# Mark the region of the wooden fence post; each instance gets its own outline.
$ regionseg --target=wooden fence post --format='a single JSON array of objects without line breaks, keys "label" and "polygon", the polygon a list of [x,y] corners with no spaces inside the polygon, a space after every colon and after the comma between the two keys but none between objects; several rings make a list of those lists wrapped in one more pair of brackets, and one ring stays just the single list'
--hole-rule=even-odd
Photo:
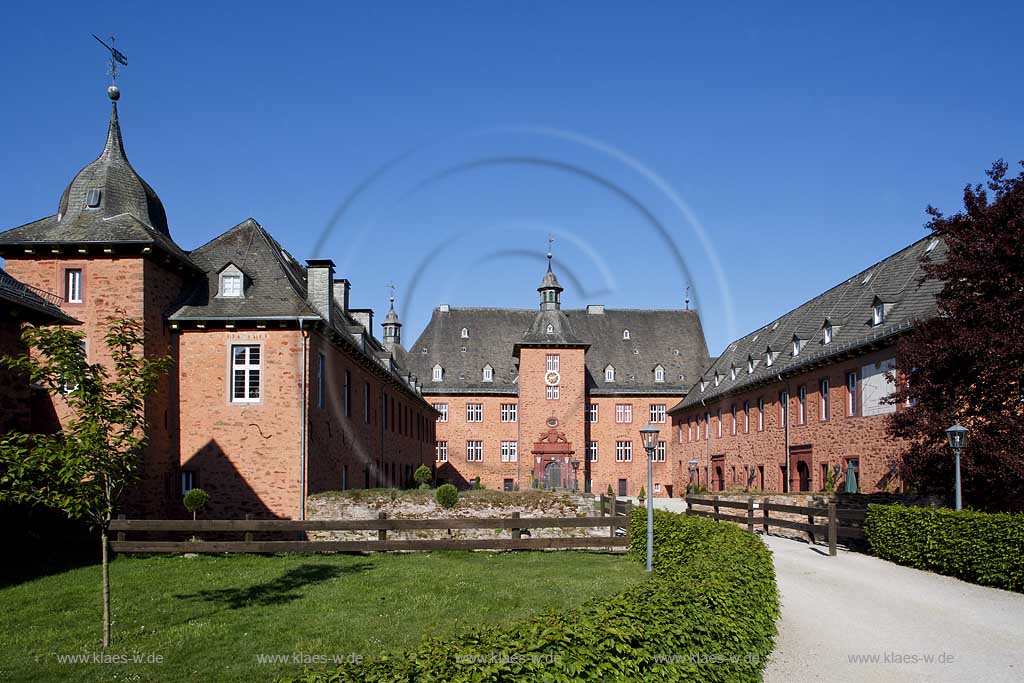
[{"label": "wooden fence post", "polygon": [[600,516],[605,516],[606,504],[606,498],[605,494],[600,494],[600,506],[599,508],[600,512]]},{"label": "wooden fence post", "polygon": [[836,556],[837,552],[837,514],[835,501],[828,503],[828,532],[829,556]]},{"label": "wooden fence post", "polygon": [[809,526],[808,531],[809,537],[809,541],[811,545],[815,545],[816,543],[814,531],[815,514],[815,510],[813,505],[808,505],[808,524]]},{"label": "wooden fence post", "polygon": [[[125,532],[119,531],[116,538],[117,541],[121,542],[125,541]],[[118,520],[123,520],[127,518],[123,513],[118,515]]]},{"label": "wooden fence post", "polygon": [[685,499],[686,501],[686,507],[685,514],[690,515],[694,514],[693,511],[693,504],[691,503],[691,499],[688,495]]},{"label": "wooden fence post", "polygon": [[754,497],[748,497],[747,516],[747,526],[750,533],[754,532]]},{"label": "wooden fence post", "polygon": [[762,499],[763,515],[763,535],[769,535],[769,528],[770,524],[768,504],[768,498]]},{"label": "wooden fence post", "polygon": [[713,505],[714,521],[720,521],[719,519],[720,509],[718,504],[719,498],[717,494],[714,498],[715,504]]},{"label": "wooden fence post", "polygon": [[[522,529],[518,528],[513,528],[512,533],[513,539],[518,540],[522,539]],[[520,511],[514,511],[511,515],[513,519],[520,519]]]},{"label": "wooden fence post", "polygon": [[[387,540],[387,531],[384,529],[380,529],[378,532],[378,541],[383,542]],[[378,512],[378,519],[383,520],[387,519],[387,514],[384,512]]]},{"label": "wooden fence post", "polygon": [[[253,533],[250,531],[246,531],[244,535],[244,540],[247,544],[253,542]],[[245,513],[245,520],[248,521],[252,520],[252,517],[251,513]]]}]

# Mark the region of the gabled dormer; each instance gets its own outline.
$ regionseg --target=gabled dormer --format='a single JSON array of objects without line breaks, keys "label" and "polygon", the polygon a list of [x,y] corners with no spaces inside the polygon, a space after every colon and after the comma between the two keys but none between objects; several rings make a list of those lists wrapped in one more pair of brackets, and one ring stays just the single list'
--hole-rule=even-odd
[{"label": "gabled dormer", "polygon": [[232,263],[228,263],[218,274],[216,296],[220,298],[244,298],[247,284],[245,274],[236,266]]},{"label": "gabled dormer", "polygon": [[871,326],[877,326],[883,324],[886,320],[893,306],[893,303],[886,302],[877,295],[873,298],[870,322]]}]

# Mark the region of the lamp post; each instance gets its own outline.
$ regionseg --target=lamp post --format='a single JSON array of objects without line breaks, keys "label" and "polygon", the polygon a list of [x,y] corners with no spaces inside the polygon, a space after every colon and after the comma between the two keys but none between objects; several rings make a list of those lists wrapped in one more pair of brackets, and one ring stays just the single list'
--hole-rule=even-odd
[{"label": "lamp post", "polygon": [[580,465],[580,459],[573,459],[571,462],[573,473],[573,490],[574,492],[578,491],[578,472]]},{"label": "lamp post", "polygon": [[954,423],[951,427],[945,430],[948,440],[949,445],[954,454],[955,470],[955,510],[962,510],[961,490],[960,461],[961,450],[963,446],[968,430],[958,423]]},{"label": "lamp post", "polygon": [[646,451],[648,460],[647,477],[648,481],[647,490],[647,554],[646,571],[651,572],[653,565],[653,465],[659,429],[650,424],[640,429],[643,446]]},{"label": "lamp post", "polygon": [[690,491],[691,495],[695,495],[695,478],[697,467],[698,462],[696,458],[693,458],[688,461],[690,468]]}]

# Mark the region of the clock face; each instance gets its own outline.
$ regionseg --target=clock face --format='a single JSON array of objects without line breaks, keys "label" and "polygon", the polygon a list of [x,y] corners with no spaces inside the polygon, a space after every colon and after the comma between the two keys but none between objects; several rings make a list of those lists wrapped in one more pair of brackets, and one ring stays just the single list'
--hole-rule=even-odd
[{"label": "clock face", "polygon": [[548,386],[554,386],[558,385],[560,380],[560,376],[558,372],[552,371],[548,371],[545,376],[545,381]]}]

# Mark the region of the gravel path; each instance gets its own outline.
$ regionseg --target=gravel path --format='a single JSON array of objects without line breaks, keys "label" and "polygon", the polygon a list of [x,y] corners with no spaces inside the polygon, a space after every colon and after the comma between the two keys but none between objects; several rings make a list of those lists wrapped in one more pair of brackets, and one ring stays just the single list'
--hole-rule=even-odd
[{"label": "gravel path", "polygon": [[[955,579],[908,568],[865,555],[840,550],[838,557],[828,557],[826,549],[789,539],[768,536],[764,540],[773,552],[782,605],[775,651],[766,669],[764,680],[771,683],[814,681],[984,681],[1024,681],[1024,595],[970,584]],[[858,655],[878,658],[874,661],[850,661]],[[917,663],[906,661],[916,656]]]}]

